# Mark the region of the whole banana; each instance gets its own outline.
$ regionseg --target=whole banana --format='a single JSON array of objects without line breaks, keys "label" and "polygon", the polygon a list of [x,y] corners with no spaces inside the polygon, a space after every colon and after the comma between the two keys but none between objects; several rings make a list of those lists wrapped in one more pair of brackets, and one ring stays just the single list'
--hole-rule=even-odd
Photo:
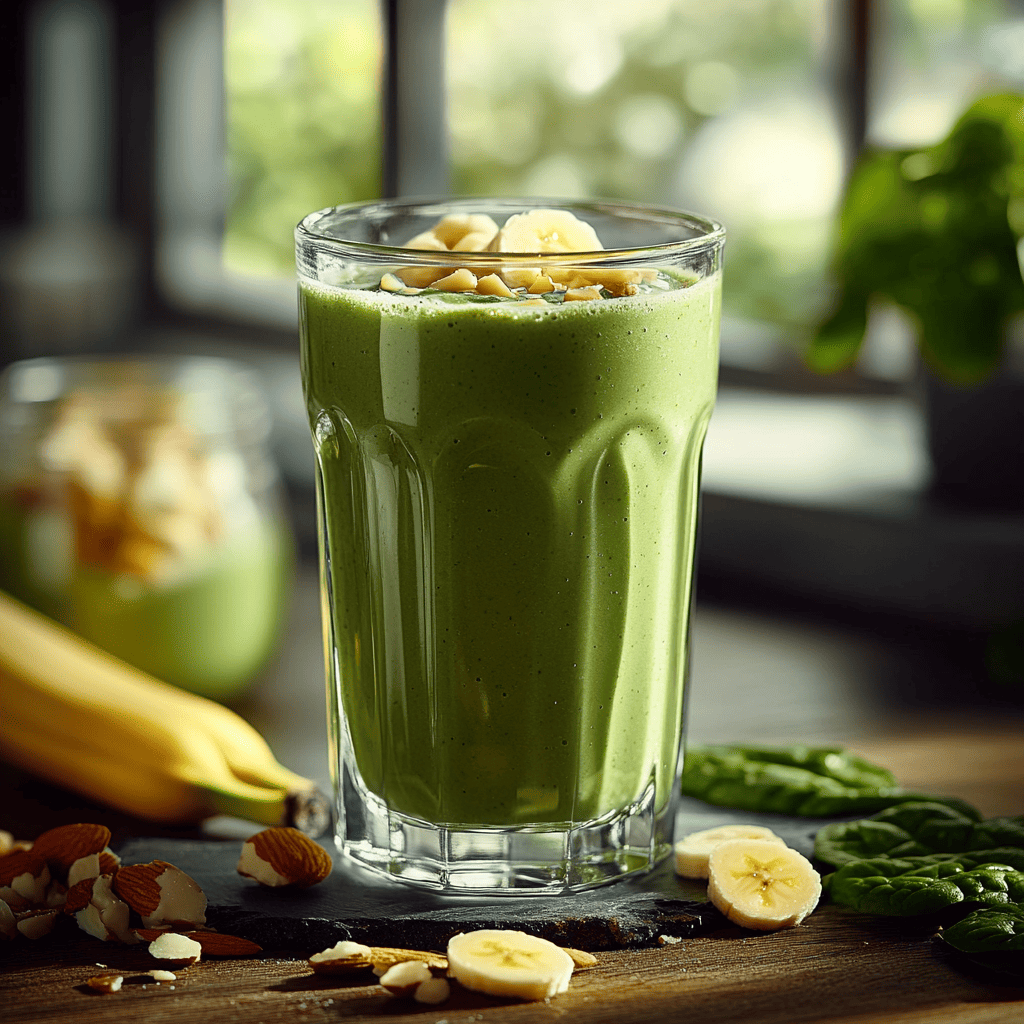
[{"label": "whole banana", "polygon": [[324,832],[330,819],[326,800],[313,782],[281,766],[260,734],[234,712],[216,703],[161,682],[103,652],[47,618],[0,592],[0,756],[50,781],[148,820],[170,823],[194,823],[221,813],[265,824],[292,824],[314,835]]}]

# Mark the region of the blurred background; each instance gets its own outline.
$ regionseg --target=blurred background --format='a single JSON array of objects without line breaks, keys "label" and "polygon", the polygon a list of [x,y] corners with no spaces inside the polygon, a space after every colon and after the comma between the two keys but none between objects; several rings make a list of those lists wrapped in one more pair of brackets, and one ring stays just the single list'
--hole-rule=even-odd
[{"label": "blurred background", "polygon": [[[890,666],[883,684],[915,707],[940,699],[1018,708],[1024,703],[1024,348],[1014,283],[1008,284],[990,360],[967,380],[922,357],[921,319],[897,294],[866,287],[863,341],[823,373],[808,367],[807,348],[842,296],[856,290],[857,219],[843,205],[857,168],[894,151],[904,183],[934,183],[918,200],[936,239],[951,205],[941,187],[970,146],[950,149],[950,133],[979,98],[1024,92],[1024,1],[1006,0],[639,0],[635,2],[536,0],[16,0],[2,39],[2,128],[11,148],[0,170],[0,366],[31,357],[123,352],[230,357],[257,375],[272,417],[269,444],[297,542],[300,576],[314,565],[313,461],[298,375],[292,228],[305,213],[325,206],[391,194],[502,194],[618,198],[689,208],[723,221],[728,229],[720,397],[706,444],[698,625],[736,686],[697,731],[729,739],[729,711],[762,671],[788,672],[826,708],[839,629],[866,673],[876,645],[916,652],[913,671]],[[1007,154],[989,175],[1011,249],[1024,232],[1024,158],[1006,121]],[[301,591],[292,615],[310,637],[308,674],[320,685],[315,590]],[[874,712],[837,699],[818,730],[822,738],[848,731]],[[773,638],[786,637],[788,666],[771,665]],[[865,224],[891,224],[882,199]],[[762,645],[742,649],[754,615]],[[280,703],[259,713],[288,716]]]}]

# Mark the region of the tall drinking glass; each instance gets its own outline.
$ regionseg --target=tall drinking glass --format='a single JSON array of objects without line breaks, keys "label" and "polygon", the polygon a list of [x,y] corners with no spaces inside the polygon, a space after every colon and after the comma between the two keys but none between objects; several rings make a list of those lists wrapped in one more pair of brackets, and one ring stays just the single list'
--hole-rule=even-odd
[{"label": "tall drinking glass", "polygon": [[651,867],[669,851],[682,749],[684,691],[701,450],[716,391],[723,228],[684,213],[625,205],[469,199],[440,201],[388,201],[329,209],[309,215],[296,228],[303,382],[315,448],[329,724],[339,847],[362,865],[410,883],[464,893],[541,892],[587,887]]}]

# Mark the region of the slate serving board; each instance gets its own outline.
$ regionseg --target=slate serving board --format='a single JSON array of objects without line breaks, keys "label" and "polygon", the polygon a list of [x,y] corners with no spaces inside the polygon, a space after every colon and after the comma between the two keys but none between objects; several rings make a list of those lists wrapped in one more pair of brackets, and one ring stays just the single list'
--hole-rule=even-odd
[{"label": "slate serving board", "polygon": [[[442,950],[451,936],[463,930],[487,927],[513,927],[570,946],[591,951],[657,946],[660,936],[685,938],[720,928],[727,922],[706,900],[706,885],[677,878],[670,859],[649,874],[583,892],[552,896],[525,895],[488,898],[440,895],[378,877],[338,856],[328,836],[321,841],[334,856],[334,871],[324,882],[307,890],[269,889],[236,874],[240,845],[238,841],[141,838],[127,840],[118,850],[125,864],[164,860],[181,868],[202,887],[208,898],[207,923],[220,931],[253,940],[269,951],[306,956],[346,939],[373,945]],[[685,798],[677,819],[677,835],[728,823],[765,824],[807,857],[812,854],[814,833],[829,819],[802,819],[719,808]]]}]

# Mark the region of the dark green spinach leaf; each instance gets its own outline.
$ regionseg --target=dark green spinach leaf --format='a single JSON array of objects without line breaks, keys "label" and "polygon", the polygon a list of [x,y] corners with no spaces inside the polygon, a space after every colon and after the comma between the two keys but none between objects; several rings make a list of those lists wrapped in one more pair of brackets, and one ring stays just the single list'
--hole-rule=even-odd
[{"label": "dark green spinach leaf", "polygon": [[820,817],[871,812],[909,801],[939,799],[967,818],[978,816],[970,806],[954,798],[928,798],[903,790],[890,772],[842,749],[796,746],[782,749],[732,746],[688,747],[682,777],[682,792],[712,804],[759,812],[771,812],[810,817]]}]

